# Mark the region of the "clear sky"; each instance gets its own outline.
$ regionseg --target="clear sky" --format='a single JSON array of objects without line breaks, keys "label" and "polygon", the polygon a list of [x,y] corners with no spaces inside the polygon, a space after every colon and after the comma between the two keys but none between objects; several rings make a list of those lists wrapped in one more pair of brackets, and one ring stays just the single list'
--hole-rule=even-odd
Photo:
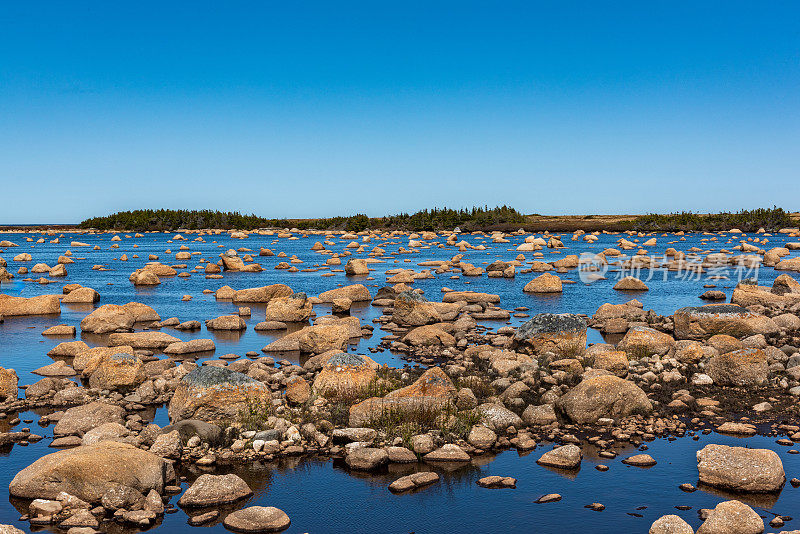
[{"label": "clear sky", "polygon": [[526,213],[568,214],[735,210],[775,205],[800,210],[800,8],[798,1],[641,2],[373,2],[360,2],[107,2],[5,2],[0,10],[0,223],[74,222],[119,210],[156,207],[234,210],[270,217],[335,216],[363,212],[375,216],[430,207],[509,204]]}]

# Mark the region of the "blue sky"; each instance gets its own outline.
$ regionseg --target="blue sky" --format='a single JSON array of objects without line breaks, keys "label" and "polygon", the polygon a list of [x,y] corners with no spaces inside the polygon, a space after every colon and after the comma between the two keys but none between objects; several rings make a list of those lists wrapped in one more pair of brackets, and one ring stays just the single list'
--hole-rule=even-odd
[{"label": "blue sky", "polygon": [[364,212],[374,216],[429,207],[509,204],[526,213],[568,214],[735,210],[776,205],[800,210],[800,5],[796,2],[329,2],[144,2],[8,2],[0,11],[0,223],[71,222],[128,208],[232,209],[272,217],[333,216]]}]

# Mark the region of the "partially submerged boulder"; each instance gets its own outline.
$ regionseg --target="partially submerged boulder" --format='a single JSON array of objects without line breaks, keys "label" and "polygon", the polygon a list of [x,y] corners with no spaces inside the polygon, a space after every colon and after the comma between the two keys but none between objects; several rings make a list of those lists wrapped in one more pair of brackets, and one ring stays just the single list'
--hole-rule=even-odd
[{"label": "partially submerged boulder", "polygon": [[354,284],[334,289],[320,293],[318,297],[321,303],[331,303],[335,300],[341,298],[347,298],[354,302],[359,302],[370,301],[372,298],[368,289],[362,284]]},{"label": "partially submerged boulder", "polygon": [[524,292],[533,293],[561,293],[563,290],[563,285],[561,279],[557,276],[549,273],[545,273],[528,282],[523,289]]},{"label": "partially submerged boulder", "polygon": [[780,328],[768,317],[756,314],[740,306],[731,304],[711,304],[706,306],[694,307],[685,307],[676,311],[674,315],[674,334],[676,339],[686,339],[701,340],[706,339],[716,334],[726,334],[741,339],[756,334],[769,334],[777,332]]},{"label": "partially submerged boulder", "polygon": [[8,487],[12,496],[28,499],[57,499],[62,491],[92,504],[99,503],[108,491],[125,487],[146,495],[151,489],[162,495],[166,485],[175,477],[171,464],[159,457],[130,445],[111,441],[104,441],[94,445],[82,446],[49,454],[40,458],[17,474]]},{"label": "partially submerged boulder", "polygon": [[122,407],[98,401],[95,401],[88,404],[72,407],[65,411],[53,429],[54,436],[74,435],[81,436],[88,431],[105,423],[112,422],[123,424],[125,423],[125,411]]},{"label": "partially submerged boulder", "polygon": [[780,458],[777,453],[768,449],[754,449],[713,444],[709,444],[696,453],[700,483],[714,487],[736,492],[769,493],[781,491],[786,479],[784,469]]},{"label": "partially submerged boulder", "polygon": [[0,367],[0,400],[5,400],[16,399],[18,396],[18,378],[14,369],[7,369]]},{"label": "partially submerged boulder", "polygon": [[418,326],[440,322],[442,319],[434,304],[428,301],[421,295],[413,291],[403,291],[395,297],[392,317],[392,321],[399,325]]},{"label": "partially submerged boulder", "polygon": [[308,320],[311,316],[313,312],[312,305],[305,293],[296,293],[292,295],[281,297],[274,297],[268,302],[265,314],[265,321],[296,322],[303,322]]},{"label": "partially submerged boulder", "polygon": [[184,493],[178,501],[178,505],[186,508],[217,506],[232,503],[248,497],[254,493],[245,481],[235,474],[216,475],[210,474],[201,474]]},{"label": "partially submerged boulder", "polygon": [[27,298],[23,297],[18,297],[0,294],[0,316],[7,316],[52,315],[61,313],[60,302],[59,297],[55,295],[44,295]]},{"label": "partially submerged boulder", "polygon": [[135,323],[161,321],[160,317],[152,307],[136,302],[131,302],[123,305],[106,304],[96,309],[82,320],[80,325],[82,331],[98,334],[103,334],[120,331],[130,331]]},{"label": "partially submerged boulder", "polygon": [[273,285],[244,289],[236,291],[231,290],[222,296],[218,291],[217,298],[230,298],[235,303],[268,303],[274,298],[287,297],[293,295],[293,290],[288,286],[284,284],[273,284]]}]

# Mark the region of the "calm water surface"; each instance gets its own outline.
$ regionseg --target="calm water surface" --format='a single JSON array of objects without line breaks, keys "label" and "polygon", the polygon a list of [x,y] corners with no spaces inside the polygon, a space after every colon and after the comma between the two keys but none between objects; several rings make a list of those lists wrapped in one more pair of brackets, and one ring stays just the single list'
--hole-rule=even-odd
[{"label": "calm water surface", "polygon": [[[273,464],[255,464],[235,469],[256,492],[247,504],[278,506],[293,519],[289,532],[500,532],[522,530],[545,533],[581,530],[600,533],[645,532],[654,519],[672,512],[698,527],[697,508],[710,508],[727,497],[703,491],[687,494],[678,490],[678,484],[697,481],[695,452],[707,443],[739,444],[776,450],[782,458],[788,478],[800,477],[800,459],[766,437],[739,439],[713,434],[698,439],[658,440],[648,444],[649,452],[659,463],[650,470],[626,466],[618,460],[602,460],[612,468],[603,474],[593,468],[599,461],[589,449],[581,471],[568,476],[534,464],[547,444],[523,456],[512,451],[439,470],[443,481],[416,494],[396,496],[387,491],[388,483],[413,468],[392,466],[387,472],[369,476],[350,473],[336,462],[300,459]],[[409,243],[407,238],[366,243],[367,251],[376,245],[386,249],[385,263],[372,263],[370,277],[320,276],[326,271],[290,273],[272,268],[288,258],[253,256],[266,270],[260,273],[225,273],[222,280],[207,280],[200,272],[188,278],[164,278],[157,288],[135,289],[128,281],[129,273],[145,264],[149,254],[156,254],[164,264],[187,263],[189,270],[199,264],[200,257],[213,262],[228,248],[248,247],[256,254],[261,246],[302,259],[301,269],[324,264],[326,257],[310,250],[321,235],[291,240],[259,235],[241,241],[224,235],[204,236],[205,243],[189,241],[168,242],[174,234],[146,234],[141,238],[123,238],[118,249],[111,249],[111,235],[61,237],[61,244],[27,244],[25,237],[40,238],[38,234],[0,234],[0,240],[8,239],[21,246],[0,251],[10,272],[42,262],[51,266],[70,248],[76,263],[67,265],[68,276],[48,286],[20,280],[28,276],[38,279],[41,275],[23,275],[0,287],[2,293],[24,296],[61,292],[62,284],[75,282],[98,290],[102,304],[136,301],[150,305],[164,318],[201,321],[236,311],[238,306],[201,293],[227,284],[235,289],[282,283],[311,295],[349,283],[364,283],[373,293],[385,283],[387,269],[416,268],[419,261],[450,259],[458,250],[433,246],[414,254],[389,255]],[[604,302],[620,303],[635,298],[660,314],[670,314],[680,307],[705,303],[697,297],[713,282],[730,297],[738,273],[730,269],[731,280],[686,279],[673,273],[654,272],[647,293],[627,294],[612,290],[617,274],[612,270],[605,279],[585,286],[575,270],[558,276],[578,283],[564,285],[563,295],[542,297],[522,293],[523,286],[538,273],[518,275],[515,279],[476,277],[451,278],[449,273],[413,283],[432,300],[441,300],[441,287],[499,293],[504,309],[527,306],[530,314],[545,312],[593,313]],[[55,324],[77,325],[94,307],[62,305],[62,316],[9,318],[0,327],[0,366],[15,368],[23,385],[39,379],[31,371],[53,361],[45,353],[64,339],[44,338],[40,331]],[[214,356],[259,350],[279,336],[255,332],[253,326],[264,319],[264,306],[251,305],[252,317],[246,319],[249,328],[241,334],[220,334],[202,330],[192,333],[163,329],[182,340],[211,337],[218,347]],[[45,441],[0,452],[0,488],[4,488],[18,471],[52,450]],[[510,260],[520,254],[514,250],[525,236],[510,238],[511,243],[498,244],[482,236],[464,235],[466,242],[485,245],[488,250],[463,252],[464,260],[483,267],[497,259]],[[767,519],[776,514],[800,517],[800,490],[787,485],[779,496],[748,501]],[[710,252],[736,245],[725,237],[702,244],[700,235],[658,237],[658,244],[647,252],[661,255],[668,246],[687,251],[693,245]],[[602,235],[595,244],[569,240],[569,235],[562,237],[568,251],[553,255],[545,248],[543,261],[552,261],[569,254],[600,251],[615,244],[620,236]],[[493,474],[517,477],[516,490],[490,490],[477,487],[476,479]],[[184,511],[166,515],[158,528],[182,531],[198,528],[223,531],[221,524],[189,528]],[[0,505],[0,520],[27,530],[28,524],[16,521],[21,513],[8,501]],[[52,427],[39,428],[37,413],[27,412],[19,416],[35,422],[16,426],[52,438]],[[364,304],[351,311],[366,325],[379,316],[381,309]],[[362,353],[378,345],[383,334],[378,328],[370,339],[363,339],[352,350]],[[370,355],[380,363],[402,367],[400,356],[387,351]],[[761,285],[770,285],[778,273],[763,267],[756,273]],[[173,260],[182,243],[198,254],[186,262]],[[539,495],[554,492],[564,495],[558,503],[534,504]],[[165,408],[149,411],[155,423],[166,424]],[[69,247],[72,239],[100,246],[101,250]],[[775,234],[763,248],[781,246],[787,239]],[[12,258],[22,252],[32,253],[33,262],[13,262]],[[596,513],[583,506],[600,501],[607,509]],[[335,239],[337,245],[328,248],[341,253],[349,240]],[[590,330],[589,342],[603,341],[599,334]],[[325,306],[314,306],[319,316],[330,312]],[[102,340],[81,337],[92,347]],[[93,271],[91,266],[100,264],[111,270]],[[678,505],[693,506],[688,512],[674,509]],[[488,321],[486,326],[499,327],[507,323]],[[800,528],[799,518],[784,527]],[[193,296],[192,302],[181,302],[184,293]],[[185,471],[189,481],[200,473]],[[130,258],[126,263],[117,259],[124,253]],[[508,324],[517,325],[525,319],[512,319]]]}]

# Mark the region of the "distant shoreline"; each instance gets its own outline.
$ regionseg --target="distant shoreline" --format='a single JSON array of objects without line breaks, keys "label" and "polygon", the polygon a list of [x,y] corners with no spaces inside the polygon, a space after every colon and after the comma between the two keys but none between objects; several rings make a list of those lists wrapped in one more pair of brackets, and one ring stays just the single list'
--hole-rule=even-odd
[{"label": "distant shoreline", "polygon": [[[657,228],[647,229],[636,228],[637,222],[646,219],[663,219],[665,225],[670,225],[670,221],[677,215],[629,215],[524,215],[525,222],[511,222],[481,225],[476,228],[462,229],[466,232],[473,231],[498,231],[509,232],[521,229],[533,233],[548,231],[550,232],[601,231],[619,232],[635,230],[644,231],[677,231],[678,229]],[[144,231],[158,231],[171,232],[181,228],[159,229],[145,229],[133,230],[129,228],[105,229],[88,228],[78,223],[61,224],[24,224],[0,225],[0,233],[19,233],[53,231],[83,233],[94,231],[112,231],[121,232]],[[286,226],[264,227],[270,229],[299,228],[303,231],[322,230],[343,230],[339,228],[313,228],[308,225],[324,219],[312,219],[284,219]],[[393,225],[383,226],[379,224],[368,226],[370,230],[400,230],[415,231]],[[796,227],[800,225],[800,212],[787,213],[792,224],[786,227]],[[684,230],[693,232],[712,231],[720,231],[719,229],[703,228],[695,228]],[[225,230],[252,230],[248,228],[218,228]],[[715,216],[715,214],[696,214],[702,218]],[[374,218],[369,221],[379,222],[381,218]]]}]

